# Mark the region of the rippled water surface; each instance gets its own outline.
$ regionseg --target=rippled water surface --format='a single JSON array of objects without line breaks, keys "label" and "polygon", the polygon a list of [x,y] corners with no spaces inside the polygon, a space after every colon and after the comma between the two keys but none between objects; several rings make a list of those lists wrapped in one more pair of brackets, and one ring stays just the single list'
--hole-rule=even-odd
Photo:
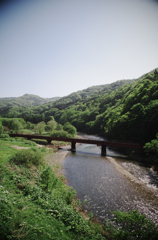
[{"label": "rippled water surface", "polygon": [[64,169],[64,174],[66,175],[69,185],[73,187],[76,191],[78,196],[82,203],[86,202],[86,207],[88,211],[93,213],[100,221],[104,221],[105,218],[111,218],[111,212],[119,209],[128,211],[126,210],[138,209],[142,213],[146,214],[150,218],[154,220],[154,222],[158,223],[158,179],[155,173],[151,169],[147,169],[136,164],[132,163],[127,159],[120,160],[116,158],[117,153],[107,150],[107,156],[114,156],[119,163],[124,168],[133,174],[139,179],[143,181],[148,181],[146,185],[151,185],[150,187],[154,189],[154,193],[151,194],[148,188],[144,190],[145,189],[141,185],[131,181],[122,174],[118,172],[114,165],[105,157],[100,156],[101,152],[101,148],[94,145],[83,144],[78,146],[76,153],[69,153],[65,160],[63,165]]}]

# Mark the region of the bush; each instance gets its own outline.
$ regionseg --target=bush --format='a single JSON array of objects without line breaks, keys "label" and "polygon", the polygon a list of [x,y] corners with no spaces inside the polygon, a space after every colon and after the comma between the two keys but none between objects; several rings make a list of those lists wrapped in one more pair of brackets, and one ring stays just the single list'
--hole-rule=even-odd
[{"label": "bush", "polygon": [[53,137],[57,137],[70,138],[73,136],[66,131],[62,130],[59,131],[55,130],[53,131],[52,131],[50,135]]},{"label": "bush", "polygon": [[134,211],[129,211],[129,213],[118,211],[113,213],[115,218],[111,220],[110,224],[106,222],[105,223],[105,230],[109,230],[114,239],[119,240],[127,240],[125,239],[132,240],[157,240],[158,238],[158,228],[151,220],[147,219],[145,215],[140,214],[137,210],[132,210]]},{"label": "bush", "polygon": [[77,134],[77,130],[76,129],[73,125],[68,122],[64,124],[63,129],[64,130],[66,131],[73,136]]},{"label": "bush", "polygon": [[15,131],[22,129],[24,126],[25,128],[25,123],[24,119],[20,118],[2,118],[2,125],[10,129],[11,130],[17,130]]},{"label": "bush", "polygon": [[151,142],[146,143],[144,147],[145,151],[145,152],[150,160],[152,160],[152,162],[158,163],[158,133],[156,136],[156,139],[151,140]]},{"label": "bush", "polygon": [[0,137],[1,138],[4,140],[9,140],[10,138],[9,134],[1,134]]},{"label": "bush", "polygon": [[0,124],[0,136],[3,132],[3,127],[1,121]]},{"label": "bush", "polygon": [[21,164],[26,166],[28,167],[32,167],[30,166],[35,165],[37,166],[41,164],[43,164],[43,159],[41,151],[37,149],[36,150],[34,149],[21,149],[23,150],[19,150],[11,159],[11,161],[17,164]]},{"label": "bush", "polygon": [[11,239],[11,236],[13,228],[13,210],[12,201],[9,200],[11,199],[8,199],[9,192],[1,186],[0,187],[0,199],[1,197],[0,206],[0,233],[1,239]]},{"label": "bush", "polygon": [[55,175],[50,166],[49,166],[45,168],[40,176],[41,180],[42,188],[46,191],[50,191],[55,187],[58,182],[58,178]]},{"label": "bush", "polygon": [[32,130],[35,128],[35,124],[32,123],[28,121],[26,125],[26,128]]}]

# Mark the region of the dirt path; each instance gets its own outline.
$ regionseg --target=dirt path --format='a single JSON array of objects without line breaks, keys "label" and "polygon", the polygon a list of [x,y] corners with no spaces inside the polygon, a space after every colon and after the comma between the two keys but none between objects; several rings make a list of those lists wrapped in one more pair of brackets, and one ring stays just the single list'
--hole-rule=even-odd
[{"label": "dirt path", "polygon": [[22,147],[15,145],[10,146],[18,150],[23,149],[29,149],[31,147]]}]

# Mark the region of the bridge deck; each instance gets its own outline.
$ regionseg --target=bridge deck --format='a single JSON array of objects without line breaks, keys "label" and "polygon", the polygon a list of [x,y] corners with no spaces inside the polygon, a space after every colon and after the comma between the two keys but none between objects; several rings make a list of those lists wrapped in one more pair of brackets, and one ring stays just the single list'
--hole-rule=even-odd
[{"label": "bridge deck", "polygon": [[23,137],[29,139],[40,139],[47,140],[49,143],[54,140],[55,141],[60,141],[74,143],[80,143],[91,144],[95,144],[99,146],[113,146],[117,147],[132,148],[143,149],[143,146],[139,144],[135,143],[120,142],[116,141],[109,141],[97,140],[85,139],[71,138],[67,138],[59,137],[61,138],[53,137],[43,136],[37,135],[33,135],[15,134],[9,134],[11,138],[12,137]]}]

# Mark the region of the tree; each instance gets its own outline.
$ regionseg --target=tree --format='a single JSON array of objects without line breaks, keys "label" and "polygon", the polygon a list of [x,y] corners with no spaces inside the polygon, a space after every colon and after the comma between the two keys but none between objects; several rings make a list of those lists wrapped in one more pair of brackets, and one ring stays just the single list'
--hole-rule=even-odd
[{"label": "tree", "polygon": [[145,151],[145,152],[150,160],[155,161],[153,162],[158,162],[158,133],[156,136],[156,139],[151,140],[151,142],[146,143],[144,147]]},{"label": "tree", "polygon": [[63,126],[61,124],[57,123],[56,130],[59,130],[57,131],[62,130],[63,130]]},{"label": "tree", "polygon": [[36,126],[32,123],[28,121],[26,125],[26,128],[29,129],[34,129],[35,127]]},{"label": "tree", "polygon": [[47,129],[50,131],[52,131],[56,128],[57,124],[55,120],[50,120],[47,124]]},{"label": "tree", "polygon": [[35,130],[35,131],[39,132],[40,135],[45,129],[45,125],[46,126],[45,122],[41,121],[43,122],[40,122],[36,125]]},{"label": "tree", "polygon": [[21,122],[17,119],[12,119],[11,128],[13,130],[17,130],[17,131],[21,129],[23,128],[21,127],[23,127]]},{"label": "tree", "polygon": [[73,125],[68,122],[64,124],[63,129],[63,130],[68,132],[69,134],[73,135],[73,136],[77,134],[77,130]]}]

